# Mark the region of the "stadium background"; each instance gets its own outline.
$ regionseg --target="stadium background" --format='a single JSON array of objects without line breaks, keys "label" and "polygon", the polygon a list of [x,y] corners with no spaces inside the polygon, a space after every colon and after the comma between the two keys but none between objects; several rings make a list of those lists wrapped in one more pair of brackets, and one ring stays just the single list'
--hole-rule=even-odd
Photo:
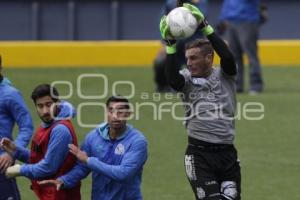
[{"label": "stadium background", "polygon": [[[79,75],[89,73],[99,73],[107,76],[109,93],[111,94],[113,84],[118,80],[133,81],[135,88],[135,97],[130,100],[135,103],[150,101],[158,105],[169,101],[162,95],[160,100],[154,93],[155,89],[151,65],[160,45],[158,26],[159,18],[163,1],[136,1],[130,0],[116,1],[62,1],[1,0],[0,5],[0,53],[3,58],[4,72],[23,94],[30,108],[36,126],[40,123],[29,97],[33,88],[39,83],[57,81],[68,81],[72,84],[74,91],[78,88],[77,79]],[[300,177],[299,172],[300,160],[298,155],[299,149],[299,112],[300,89],[298,78],[300,74],[300,29],[298,25],[300,2],[296,0],[287,1],[279,0],[266,0],[269,10],[269,21],[261,29],[260,53],[266,85],[266,91],[259,96],[239,95],[238,100],[242,105],[248,102],[262,102],[265,107],[264,119],[257,121],[238,120],[236,144],[242,164],[243,182],[243,200],[279,200],[286,199],[293,200],[300,199],[297,184]],[[130,122],[144,132],[149,141],[149,159],[146,165],[143,180],[143,191],[145,200],[167,199],[193,199],[192,192],[185,177],[183,165],[183,157],[186,144],[186,134],[181,122],[172,119],[170,113],[163,113],[162,120],[153,120],[152,108],[145,108],[141,114],[141,119]],[[103,118],[103,110],[95,106],[84,108],[81,117],[85,123],[99,123]],[[100,79],[90,79],[85,81],[82,90],[85,95],[95,95],[102,92],[103,84]],[[211,24],[216,24],[222,0],[209,0],[208,17]],[[29,188],[29,180],[22,178],[18,179],[23,199],[35,199]],[[103,102],[105,99],[82,99],[74,92],[68,100],[77,106],[85,102]],[[91,179],[87,178],[83,183],[82,189],[83,199],[89,199]],[[75,119],[76,129],[81,142],[90,128],[80,127]],[[57,86],[63,96],[69,94],[69,86],[61,84]],[[125,95],[130,93],[130,87],[121,84],[117,91]],[[150,95],[148,99],[142,98],[144,92]],[[172,102],[179,101],[173,97]],[[177,108],[179,114],[183,110]]]}]

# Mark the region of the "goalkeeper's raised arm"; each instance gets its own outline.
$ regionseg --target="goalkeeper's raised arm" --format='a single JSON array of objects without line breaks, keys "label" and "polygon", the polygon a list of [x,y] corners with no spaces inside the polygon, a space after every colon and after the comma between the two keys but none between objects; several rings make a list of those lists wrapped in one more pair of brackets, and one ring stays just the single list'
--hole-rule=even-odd
[{"label": "goalkeeper's raised arm", "polygon": [[[221,58],[220,66],[225,73],[232,76],[237,74],[236,65],[232,54],[223,40],[215,33],[213,28],[208,23],[204,16],[198,8],[190,4],[184,4],[184,7],[188,8],[196,18],[198,22],[199,26],[197,31],[201,31],[203,35],[207,37],[208,41],[202,39],[196,40],[191,42],[186,45],[186,52],[185,52],[187,61],[186,65],[191,74],[192,77],[200,77],[204,78],[209,76],[212,66],[213,56],[213,52],[209,51],[207,47],[211,45],[212,47]],[[185,83],[185,77],[179,73],[180,69],[180,66],[176,66],[176,40],[171,36],[170,30],[166,21],[166,17],[165,16],[161,18],[160,27],[161,35],[166,44],[167,59],[167,63],[166,74],[168,81],[174,90],[180,91],[183,87]],[[191,56],[191,49],[194,53],[194,48],[198,49],[200,54],[198,54]],[[195,56],[199,55],[202,54],[199,58],[195,59]],[[197,64],[193,61],[198,60]],[[207,62],[201,62],[203,61],[209,61]]]}]

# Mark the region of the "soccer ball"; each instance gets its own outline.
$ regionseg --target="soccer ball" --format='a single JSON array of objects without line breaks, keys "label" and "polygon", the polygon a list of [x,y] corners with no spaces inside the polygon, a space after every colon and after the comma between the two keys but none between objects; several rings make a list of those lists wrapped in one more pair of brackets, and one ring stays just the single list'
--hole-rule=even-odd
[{"label": "soccer ball", "polygon": [[178,7],[174,9],[167,15],[166,21],[170,29],[171,35],[172,35],[174,39],[184,39],[189,37],[193,35],[195,32],[198,26],[197,20],[196,19],[192,14],[190,10],[184,7]]}]

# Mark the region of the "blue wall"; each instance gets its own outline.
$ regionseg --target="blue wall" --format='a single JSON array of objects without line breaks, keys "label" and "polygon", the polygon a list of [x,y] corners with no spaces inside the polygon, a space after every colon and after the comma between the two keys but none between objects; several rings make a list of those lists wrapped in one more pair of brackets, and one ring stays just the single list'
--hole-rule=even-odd
[{"label": "blue wall", "polygon": [[[159,39],[159,35],[158,24],[164,0],[139,1],[137,0],[72,0],[43,0],[38,1],[24,0],[0,0],[0,40],[112,40],[116,39],[133,40],[140,40]],[[265,0],[269,8],[269,14],[270,18],[267,24],[262,27],[261,34],[261,38],[266,39],[300,39],[300,29],[299,22],[295,21],[300,18],[300,0],[291,0],[287,1],[281,0]],[[222,0],[209,0],[208,19],[211,24],[216,24],[218,17]]]}]

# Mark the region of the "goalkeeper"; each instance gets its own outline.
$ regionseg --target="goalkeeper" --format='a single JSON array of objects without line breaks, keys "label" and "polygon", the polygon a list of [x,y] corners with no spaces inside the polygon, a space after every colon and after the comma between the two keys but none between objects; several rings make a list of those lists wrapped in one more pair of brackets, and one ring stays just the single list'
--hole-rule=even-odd
[{"label": "goalkeeper", "polygon": [[[188,144],[185,155],[185,167],[187,176],[195,195],[196,199],[215,200],[239,200],[241,189],[241,178],[239,162],[237,156],[237,152],[233,144],[235,133],[234,116],[236,104],[235,84],[235,80],[237,72],[236,64],[232,54],[222,39],[215,33],[213,28],[208,24],[200,10],[194,6],[189,4],[183,5],[190,10],[196,18],[199,25],[198,29],[206,36],[208,40],[201,39],[197,39],[187,44],[185,48],[185,54],[187,61],[187,69],[180,70],[180,66],[176,65],[176,42],[170,33],[165,16],[161,18],[160,29],[162,37],[166,42],[167,62],[166,74],[167,79],[172,88],[182,93],[182,99],[185,106],[185,114],[186,118],[185,123],[188,135]],[[221,59],[220,64],[220,68],[213,67],[214,49]]]}]

